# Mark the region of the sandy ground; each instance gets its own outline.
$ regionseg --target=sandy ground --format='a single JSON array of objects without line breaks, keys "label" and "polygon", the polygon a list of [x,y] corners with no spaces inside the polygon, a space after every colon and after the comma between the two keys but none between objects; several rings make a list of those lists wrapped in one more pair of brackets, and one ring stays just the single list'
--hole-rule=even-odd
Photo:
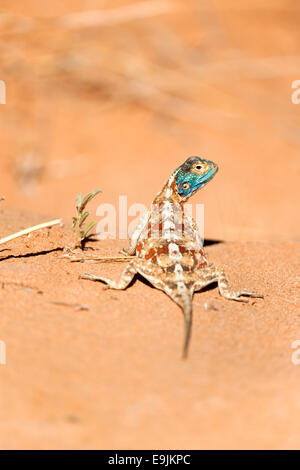
[{"label": "sandy ground", "polygon": [[[262,291],[266,297],[244,304],[223,300],[214,288],[195,295],[193,332],[189,360],[180,360],[183,336],[183,321],[181,311],[167,296],[138,280],[124,292],[104,290],[101,284],[78,279],[79,274],[88,271],[118,278],[122,267],[115,264],[73,263],[61,258],[61,248],[69,242],[68,231],[55,228],[32,235],[31,239],[11,242],[8,249],[2,252],[0,265],[1,301],[0,332],[7,345],[7,364],[0,367],[1,389],[0,434],[1,448],[82,448],[176,448],[283,448],[299,448],[300,418],[299,398],[300,366],[292,363],[292,342],[300,338],[300,311],[297,305],[296,278],[300,244],[289,242],[233,242],[214,244],[207,247],[208,259],[226,269],[232,285]],[[109,256],[123,245],[114,241],[89,243],[94,252]],[[16,213],[4,212],[2,220],[16,230]],[[34,223],[36,218],[22,216],[22,225]],[[211,307],[205,312],[205,302]]]},{"label": "sandy ground", "polygon": [[[0,237],[52,218],[64,217],[65,227],[46,230],[1,246],[0,260],[0,339],[6,343],[7,365],[0,365],[0,449],[7,449],[204,448],[300,448],[300,366],[292,363],[292,342],[300,339],[299,280],[299,141],[300,105],[292,104],[292,82],[299,78],[300,9],[297,2],[281,0],[275,2],[231,1],[199,2],[178,0],[179,10],[148,18],[95,28],[71,29],[57,16],[97,8],[111,9],[134,2],[82,1],[54,2],[42,7],[34,0],[19,2],[3,0],[0,7],[0,77],[7,85],[7,103],[0,106],[0,195],[7,198],[0,203]],[[225,268],[232,286],[264,292],[265,299],[242,304],[220,299],[216,288],[195,295],[193,332],[189,360],[182,362],[183,321],[180,309],[165,295],[138,279],[126,292],[104,291],[102,285],[78,279],[79,274],[88,271],[118,278],[123,266],[116,264],[73,264],[61,257],[63,248],[70,244],[70,224],[76,193],[101,188],[103,192],[90,206],[91,217],[98,222],[97,207],[103,203],[113,204],[118,213],[119,196],[127,195],[128,204],[141,203],[148,206],[171,172],[188,157],[195,154],[207,157],[220,165],[218,175],[190,201],[204,204],[206,248],[209,260]],[[88,252],[107,256],[117,254],[127,241],[118,240],[91,241]]]}]

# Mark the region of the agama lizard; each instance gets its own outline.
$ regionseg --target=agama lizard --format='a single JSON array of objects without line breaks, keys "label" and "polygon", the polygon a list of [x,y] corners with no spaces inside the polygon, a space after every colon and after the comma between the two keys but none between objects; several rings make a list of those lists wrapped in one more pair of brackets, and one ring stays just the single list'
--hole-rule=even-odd
[{"label": "agama lizard", "polygon": [[130,244],[128,250],[122,250],[123,254],[134,256],[123,272],[118,282],[102,277],[84,273],[81,278],[105,282],[110,289],[125,289],[133,279],[137,272],[145,278],[155,287],[165,292],[175,302],[180,306],[183,311],[185,320],[185,335],[183,351],[183,358],[187,357],[189,342],[191,333],[192,313],[192,303],[193,293],[217,281],[220,295],[228,299],[239,301],[248,301],[241,296],[256,297],[264,297],[260,294],[246,290],[238,291],[231,291],[225,273],[221,270],[208,263],[203,248],[203,244],[195,221],[184,213],[183,206],[190,196],[210,181],[217,172],[218,167],[214,162],[198,157],[190,157],[178,168],[173,172],[165,185],[155,198],[149,210],[138,225],[130,240]]}]

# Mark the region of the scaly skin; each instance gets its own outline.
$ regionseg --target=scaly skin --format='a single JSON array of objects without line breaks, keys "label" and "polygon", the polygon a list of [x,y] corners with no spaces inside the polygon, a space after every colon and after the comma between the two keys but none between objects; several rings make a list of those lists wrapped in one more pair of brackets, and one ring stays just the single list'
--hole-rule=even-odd
[{"label": "scaly skin", "polygon": [[185,320],[185,335],[183,351],[183,358],[187,357],[189,342],[191,333],[192,313],[192,303],[193,293],[217,281],[220,295],[228,299],[239,301],[247,301],[241,296],[258,297],[264,297],[260,294],[247,291],[230,291],[225,272],[209,264],[205,256],[201,239],[194,220],[184,214],[183,207],[188,198],[212,179],[218,169],[216,163],[197,157],[191,157],[172,174],[167,182],[155,198],[150,209],[141,221],[131,238],[128,250],[123,250],[124,254],[135,256],[125,269],[118,282],[102,277],[86,274],[80,277],[105,282],[110,289],[125,289],[130,283],[137,272],[148,280],[153,286],[163,291],[182,308]]}]

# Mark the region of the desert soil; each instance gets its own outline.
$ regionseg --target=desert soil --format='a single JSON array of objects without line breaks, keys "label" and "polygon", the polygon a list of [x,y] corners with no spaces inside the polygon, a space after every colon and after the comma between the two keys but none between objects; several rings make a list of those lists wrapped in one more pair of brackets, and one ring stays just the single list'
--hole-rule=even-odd
[{"label": "desert soil", "polygon": [[[0,190],[7,200],[0,202],[0,236],[61,216],[65,227],[54,227],[0,246],[0,339],[6,343],[7,363],[0,366],[0,449],[36,449],[235,448],[300,448],[300,365],[292,362],[292,343],[300,339],[299,278],[299,124],[300,105],[291,103],[292,81],[299,78],[300,11],[295,2],[245,2],[217,1],[213,7],[195,7],[199,2],[178,2],[181,10],[119,25],[71,31],[61,26],[57,16],[101,7],[112,8],[111,2],[71,2],[55,3],[41,10],[35,2],[2,2],[0,58],[0,79],[7,83],[7,103],[0,106]],[[217,162],[220,170],[212,182],[190,201],[205,204],[206,251],[210,261],[224,268],[233,287],[261,291],[266,297],[243,304],[222,299],[214,287],[195,295],[191,348],[188,360],[182,362],[183,313],[167,296],[138,279],[125,292],[104,290],[102,284],[78,279],[86,271],[118,279],[124,264],[71,263],[62,257],[64,248],[71,243],[70,223],[76,194],[100,187],[103,192],[90,206],[91,217],[97,221],[96,207],[105,202],[118,207],[119,195],[127,195],[129,205],[140,202],[148,206],[171,172],[190,155],[199,154]],[[87,246],[89,254],[116,255],[127,240],[92,240]],[[114,2],[116,7],[130,2]]]}]

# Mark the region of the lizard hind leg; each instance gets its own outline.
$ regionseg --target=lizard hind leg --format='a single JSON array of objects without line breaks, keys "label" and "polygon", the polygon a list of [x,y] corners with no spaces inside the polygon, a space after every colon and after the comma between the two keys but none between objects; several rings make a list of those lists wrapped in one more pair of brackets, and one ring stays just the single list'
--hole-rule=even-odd
[{"label": "lizard hind leg", "polygon": [[248,300],[241,297],[248,297],[263,298],[263,295],[255,292],[246,290],[236,291],[232,291],[229,286],[229,283],[225,274],[223,271],[212,266],[201,271],[200,271],[198,279],[194,285],[194,291],[200,290],[210,284],[216,282],[218,283],[219,292],[222,297],[233,300],[243,302],[248,302]]},{"label": "lizard hind leg", "polygon": [[132,256],[136,254],[136,248],[138,240],[148,220],[149,215],[149,211],[146,211],[139,220],[137,225],[130,239],[129,245],[128,249],[124,248],[120,251],[121,254],[129,256]]},{"label": "lizard hind leg", "polygon": [[119,281],[115,281],[105,277],[100,276],[96,276],[92,274],[87,273],[80,275],[81,280],[82,279],[87,279],[96,281],[100,281],[106,284],[108,288],[120,290],[126,289],[133,279],[137,271],[136,270],[134,262],[132,260],[127,266],[122,273],[120,278]]},{"label": "lizard hind leg", "polygon": [[218,275],[218,286],[221,297],[222,296],[225,298],[237,301],[247,302],[249,301],[246,299],[240,298],[243,297],[265,298],[262,294],[251,291],[246,290],[236,291],[232,291],[230,290],[228,281],[226,276],[224,272],[219,270]]}]

